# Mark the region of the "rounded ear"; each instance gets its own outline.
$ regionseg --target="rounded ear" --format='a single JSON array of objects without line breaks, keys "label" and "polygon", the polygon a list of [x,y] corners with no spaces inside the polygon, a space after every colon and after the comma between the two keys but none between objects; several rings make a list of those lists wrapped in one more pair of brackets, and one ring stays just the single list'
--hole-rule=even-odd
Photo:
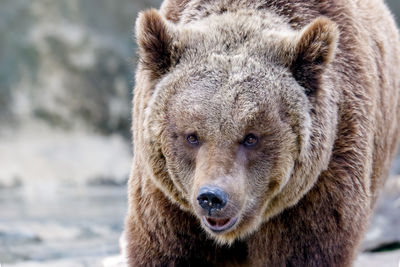
[{"label": "rounded ear", "polygon": [[139,57],[142,67],[150,72],[151,79],[156,79],[166,73],[173,64],[174,53],[172,44],[173,42],[172,32],[167,23],[155,9],[151,9],[144,12],[140,13],[136,23],[136,37],[139,48]]},{"label": "rounded ear", "polygon": [[294,59],[291,65],[291,70],[295,78],[306,90],[306,94],[309,95],[313,94],[319,86],[320,77],[324,70],[327,64],[333,60],[339,37],[339,30],[335,23],[324,17],[319,17],[307,25],[299,34],[295,43],[294,52]]}]

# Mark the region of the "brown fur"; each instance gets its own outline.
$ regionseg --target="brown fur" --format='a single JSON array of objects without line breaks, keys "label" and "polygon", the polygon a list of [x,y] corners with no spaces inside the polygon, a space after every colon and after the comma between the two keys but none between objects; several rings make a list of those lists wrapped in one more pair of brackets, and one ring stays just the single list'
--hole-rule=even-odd
[{"label": "brown fur", "polygon": [[[379,190],[385,180],[398,140],[400,78],[396,72],[400,66],[399,35],[390,14],[382,1],[318,0],[165,0],[160,11],[152,10],[140,14],[136,30],[140,56],[133,109],[134,160],[129,185],[129,207],[126,224],[128,262],[132,266],[351,266]],[[228,206],[214,216],[238,218],[238,222],[228,231],[217,234],[206,227],[201,218],[206,215],[196,202],[197,191],[204,185],[216,185],[229,193]],[[250,149],[243,146],[243,137],[250,133],[257,134],[259,143]],[[189,146],[185,138],[193,132],[199,137],[199,146]]]}]

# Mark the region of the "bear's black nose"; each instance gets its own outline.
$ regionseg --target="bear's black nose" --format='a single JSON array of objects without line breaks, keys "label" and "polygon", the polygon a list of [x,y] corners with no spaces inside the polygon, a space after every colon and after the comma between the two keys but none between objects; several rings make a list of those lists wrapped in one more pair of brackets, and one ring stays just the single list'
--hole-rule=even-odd
[{"label": "bear's black nose", "polygon": [[197,199],[199,204],[204,210],[208,211],[209,216],[213,210],[219,210],[225,207],[227,200],[228,197],[226,193],[221,189],[216,187],[212,187],[204,186],[205,187],[201,187],[198,193]]}]

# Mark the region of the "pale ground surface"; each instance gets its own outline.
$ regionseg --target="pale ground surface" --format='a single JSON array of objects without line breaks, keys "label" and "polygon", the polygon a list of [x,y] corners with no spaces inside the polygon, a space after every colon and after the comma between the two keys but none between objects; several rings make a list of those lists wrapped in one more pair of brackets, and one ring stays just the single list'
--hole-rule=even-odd
[{"label": "pale ground surface", "polygon": [[124,215],[127,209],[126,192],[126,182],[130,169],[131,159],[130,144],[118,135],[107,137],[83,131],[68,133],[50,130],[42,125],[34,125],[28,130],[13,134],[1,130],[0,150],[0,263],[4,266],[38,266],[92,266],[99,266],[104,257],[119,253],[118,240],[122,230]]},{"label": "pale ground surface", "polygon": [[375,253],[365,253],[359,256],[354,266],[355,267],[400,267],[400,250],[396,250],[398,251],[385,252]]}]

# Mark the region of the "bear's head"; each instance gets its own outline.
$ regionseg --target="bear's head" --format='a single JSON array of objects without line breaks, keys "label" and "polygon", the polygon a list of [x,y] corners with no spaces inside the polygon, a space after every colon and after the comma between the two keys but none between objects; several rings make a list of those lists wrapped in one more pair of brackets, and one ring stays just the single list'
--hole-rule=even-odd
[{"label": "bear's head", "polygon": [[143,156],[150,179],[174,202],[179,204],[181,208],[194,214],[207,232],[220,243],[227,244],[251,234],[270,218],[299,201],[316,182],[320,173],[327,168],[335,137],[336,121],[335,91],[331,84],[331,67],[337,45],[338,30],[335,24],[326,18],[320,17],[295,31],[288,23],[273,14],[242,11],[209,16],[200,20],[185,24],[174,24],[165,20],[156,10],[149,10],[139,16],[136,28],[140,60],[138,76],[147,81],[140,89],[150,96],[150,100],[139,107],[145,109],[143,132]]}]

